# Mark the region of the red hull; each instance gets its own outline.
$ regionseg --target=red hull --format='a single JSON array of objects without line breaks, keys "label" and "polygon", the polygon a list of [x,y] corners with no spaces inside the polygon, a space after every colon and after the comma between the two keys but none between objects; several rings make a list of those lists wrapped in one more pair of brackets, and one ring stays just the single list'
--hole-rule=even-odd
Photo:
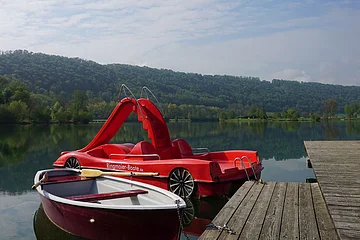
[{"label": "red hull", "polygon": [[[239,176],[243,178],[228,181],[220,182],[196,182],[196,192],[191,197],[197,198],[210,197],[214,197],[231,196],[247,179],[246,174],[244,173]],[[133,177],[134,180],[162,188],[162,189],[169,190],[168,183],[168,178],[148,177]],[[261,167],[256,168],[256,174],[258,180],[261,176]],[[248,173],[251,179],[254,179],[252,172],[248,169]],[[131,179],[128,177],[124,177],[122,178]],[[107,169],[102,169],[105,170]]]},{"label": "red hull", "polygon": [[154,239],[175,240],[179,238],[180,227],[177,209],[169,210],[131,210],[105,209],[89,208],[69,205],[52,201],[40,195],[44,210],[49,219],[56,225],[62,229],[74,235],[90,239],[121,239],[125,240],[150,239]]}]

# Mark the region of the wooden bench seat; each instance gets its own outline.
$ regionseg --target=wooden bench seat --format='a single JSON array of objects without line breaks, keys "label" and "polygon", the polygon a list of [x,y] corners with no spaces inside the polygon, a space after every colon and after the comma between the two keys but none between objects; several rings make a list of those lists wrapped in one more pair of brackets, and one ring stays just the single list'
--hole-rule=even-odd
[{"label": "wooden bench seat", "polygon": [[47,181],[41,183],[41,185],[57,184],[60,183],[74,182],[83,181],[93,180],[95,178],[90,178],[78,176],[79,175],[75,175],[73,176],[54,176],[50,177]]},{"label": "wooden bench seat", "polygon": [[143,194],[148,193],[148,191],[142,190],[129,190],[125,191],[113,192],[107,193],[91,194],[75,196],[68,197],[67,199],[78,201],[90,202],[94,202],[102,200],[106,200],[118,198],[131,197],[136,196],[139,194]]}]

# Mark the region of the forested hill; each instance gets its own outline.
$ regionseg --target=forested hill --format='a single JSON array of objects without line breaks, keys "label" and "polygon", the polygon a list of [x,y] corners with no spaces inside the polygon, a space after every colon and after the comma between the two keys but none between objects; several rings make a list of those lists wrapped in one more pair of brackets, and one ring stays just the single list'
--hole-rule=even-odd
[{"label": "forested hill", "polygon": [[300,112],[321,112],[324,102],[329,99],[336,99],[338,106],[338,112],[343,112],[345,105],[360,100],[360,87],[352,86],[347,86],[279,80],[265,81],[255,77],[240,77],[212,75],[206,75],[178,72],[167,70],[118,64],[102,65],[95,62],[76,58],[70,58],[39,53],[32,53],[27,51],[17,50],[17,51],[0,53],[0,76],[4,76],[9,79],[19,79],[27,85],[30,91],[39,94],[47,95],[51,97],[60,96],[65,99],[69,99],[74,90],[80,90],[87,91],[87,96],[108,102],[112,100],[116,100],[119,92],[120,85],[124,83],[133,91],[135,95],[139,96],[141,87],[146,86],[150,88],[161,103],[169,103],[214,106],[224,108],[231,106],[262,105],[267,112],[280,112],[293,107]]}]

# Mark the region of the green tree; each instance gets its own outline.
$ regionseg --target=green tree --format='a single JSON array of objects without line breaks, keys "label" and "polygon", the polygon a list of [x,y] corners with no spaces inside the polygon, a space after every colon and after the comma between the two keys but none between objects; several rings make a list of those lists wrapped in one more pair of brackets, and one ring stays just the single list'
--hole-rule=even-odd
[{"label": "green tree", "polygon": [[95,119],[103,119],[107,118],[109,114],[107,110],[107,103],[104,101],[100,101],[102,102],[89,103],[88,105],[88,109],[92,114]]},{"label": "green tree", "polygon": [[175,117],[179,116],[179,109],[177,105],[175,104],[168,104],[165,108],[164,110],[165,114],[166,117],[171,119],[173,118],[177,118]]},{"label": "green tree", "polygon": [[10,111],[8,105],[2,104],[0,104],[0,123],[12,123],[16,122],[16,118],[14,114]]},{"label": "green tree", "polygon": [[54,120],[59,123],[66,123],[71,121],[72,117],[72,116],[71,112],[68,111],[62,107],[60,107],[54,114]]},{"label": "green tree", "polygon": [[0,76],[0,104],[5,103],[5,100],[4,91],[7,87],[8,86],[8,82],[7,78],[6,78],[2,76]]},{"label": "green tree", "polygon": [[320,118],[319,114],[315,113],[310,113],[310,117],[312,120],[313,121],[319,122],[321,118]]},{"label": "green tree", "polygon": [[85,92],[83,91],[75,90],[72,96],[71,102],[69,108],[72,117],[72,121],[75,123],[88,123],[91,119],[91,114],[88,110],[87,108],[88,102],[88,98]]},{"label": "green tree", "polygon": [[18,80],[15,80],[11,81],[9,86],[9,90],[11,94],[10,101],[21,101],[25,103],[28,103],[30,99],[30,93],[27,88],[26,84]]},{"label": "green tree", "polygon": [[351,104],[346,104],[344,108],[344,110],[347,116],[348,119],[356,117],[354,118],[356,118],[358,113],[360,109],[358,104],[357,103],[353,103]]},{"label": "green tree", "polygon": [[298,112],[294,109],[291,108],[283,112],[284,119],[285,118],[286,118],[293,121],[297,121],[299,117],[299,116]]},{"label": "green tree", "polygon": [[327,116],[334,117],[337,110],[337,105],[338,107],[337,101],[334,99],[329,99],[324,102],[324,112]]},{"label": "green tree", "polygon": [[258,107],[256,111],[256,116],[261,119],[267,119],[267,115],[265,111],[263,106],[259,107]]},{"label": "green tree", "polygon": [[15,116],[16,122],[22,122],[26,120],[27,116],[28,108],[27,104],[19,100],[17,101],[12,101],[9,106],[10,113],[11,111],[14,116]]},{"label": "green tree", "polygon": [[224,121],[225,120],[227,116],[225,112],[223,111],[221,111],[219,115],[219,121]]},{"label": "green tree", "polygon": [[257,115],[257,108],[253,103],[249,109],[247,114],[249,118],[250,117],[255,118]]},{"label": "green tree", "polygon": [[231,110],[229,111],[228,111],[226,115],[228,119],[234,119],[235,117],[235,112]]}]

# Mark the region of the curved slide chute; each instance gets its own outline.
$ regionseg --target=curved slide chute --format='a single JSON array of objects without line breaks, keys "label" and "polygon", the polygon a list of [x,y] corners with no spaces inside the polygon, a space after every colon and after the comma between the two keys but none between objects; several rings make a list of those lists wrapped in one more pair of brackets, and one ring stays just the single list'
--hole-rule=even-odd
[{"label": "curved slide chute", "polygon": [[138,120],[143,122],[143,128],[148,131],[148,136],[152,141],[152,143],[157,150],[157,151],[161,151],[168,148],[171,148],[171,141],[170,136],[166,122],[162,114],[155,104],[149,100],[141,97],[138,101],[141,107],[141,111],[138,110]]},{"label": "curved slide chute", "polygon": [[85,147],[77,151],[85,152],[96,147],[107,143],[115,136],[118,131],[130,114],[131,112],[135,110],[137,104],[135,99],[131,98],[123,98],[117,105],[109,117],[100,130],[90,143]]},{"label": "curved slide chute", "polygon": [[138,121],[142,122],[144,130],[148,130],[148,136],[152,141],[153,146],[159,151],[169,148],[171,148],[171,141],[166,122],[158,108],[148,99],[141,99],[137,100],[133,98],[123,98],[117,105],[107,120],[97,134],[89,144],[85,147],[77,151],[85,152],[101,145],[106,144],[113,138],[129,116],[131,112],[137,113],[138,117]]}]

